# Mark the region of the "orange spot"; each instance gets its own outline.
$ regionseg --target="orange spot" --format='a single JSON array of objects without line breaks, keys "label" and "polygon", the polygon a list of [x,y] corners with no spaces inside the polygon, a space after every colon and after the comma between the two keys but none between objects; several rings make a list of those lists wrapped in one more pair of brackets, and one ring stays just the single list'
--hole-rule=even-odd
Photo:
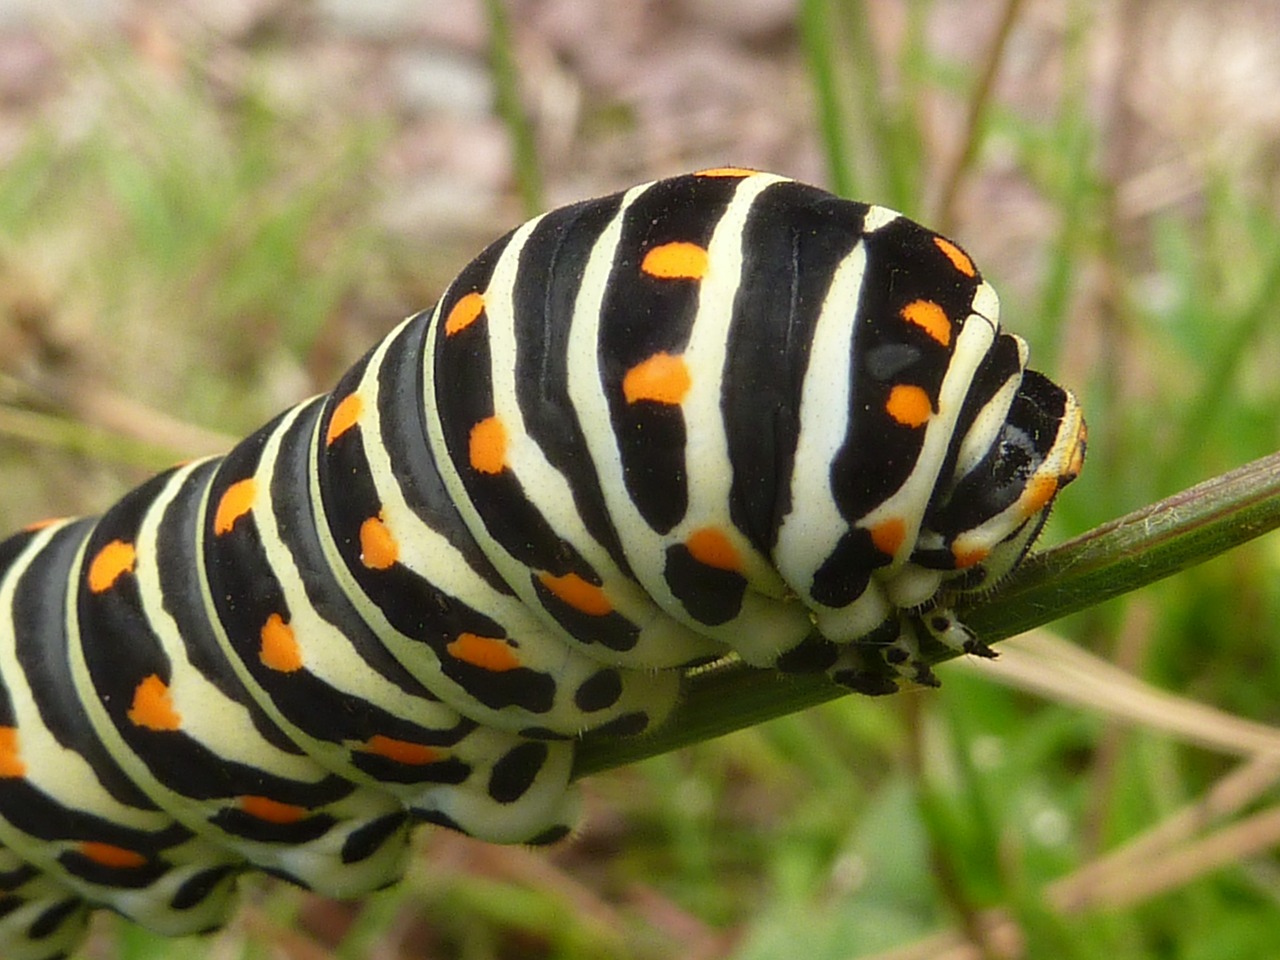
[{"label": "orange spot", "polygon": [[135,689],[132,705],[127,714],[130,721],[136,726],[156,731],[171,731],[180,729],[182,721],[180,713],[174,707],[170,690],[158,675],[152,674],[143,679]]},{"label": "orange spot", "polygon": [[666,404],[677,405],[682,402],[691,386],[690,374],[683,358],[660,352],[652,356],[633,367],[625,374],[622,385],[625,398],[629,404],[645,400]]},{"label": "orange spot", "polygon": [[94,557],[90,564],[87,578],[90,591],[99,595],[111,588],[122,575],[133,572],[136,561],[136,551],[133,545],[117,539],[106,544]]},{"label": "orange spot", "polygon": [[1057,478],[1050,476],[1041,476],[1033,478],[1025,489],[1019,500],[1019,506],[1024,516],[1031,516],[1043,510],[1052,500],[1058,491],[1059,486]]},{"label": "orange spot", "polygon": [[604,590],[600,587],[590,583],[573,572],[559,577],[546,572],[539,574],[539,580],[554,596],[580,612],[593,616],[603,616],[612,612],[613,606]]},{"label": "orange spot", "polygon": [[448,653],[456,659],[491,672],[502,672],[520,667],[520,661],[506,641],[464,632],[446,646]]},{"label": "orange spot", "polygon": [[290,673],[301,669],[303,665],[302,653],[292,628],[286,624],[278,613],[272,613],[260,631],[260,661],[270,669],[286,673]]},{"label": "orange spot", "polygon": [[334,410],[330,419],[326,435],[326,446],[330,446],[341,436],[356,425],[362,411],[363,401],[358,394],[352,393],[343,398]]},{"label": "orange spot", "polygon": [[392,738],[379,734],[370,738],[364,745],[364,751],[383,757],[404,765],[419,766],[436,762],[442,758],[443,751],[430,746]]},{"label": "orange spot", "polygon": [[381,517],[370,517],[363,522],[360,528],[361,561],[365,567],[377,570],[386,570],[398,561],[398,543]]},{"label": "orange spot", "polygon": [[485,306],[483,295],[478,292],[471,292],[460,298],[451,309],[445,321],[445,330],[446,336],[453,336],[470,326],[481,314]]},{"label": "orange spot", "polygon": [[965,550],[953,547],[953,555],[956,569],[966,569],[981,563],[988,555],[989,551],[984,548],[976,548]]},{"label": "orange spot", "polygon": [[959,272],[971,278],[976,276],[976,270],[972,261],[960,248],[941,236],[934,236],[933,240],[938,249],[947,257]]},{"label": "orange spot", "polygon": [[29,533],[37,532],[58,522],[64,518],[61,517],[51,517],[31,523],[22,528],[22,532]]},{"label": "orange spot", "polygon": [[256,493],[256,484],[253,478],[246,478],[233,484],[224,491],[217,507],[214,520],[214,531],[218,536],[230,532],[238,519],[247,514],[252,508]]},{"label": "orange spot", "polygon": [[645,255],[641,264],[642,272],[659,279],[700,279],[706,274],[708,259],[707,252],[703,247],[688,242],[676,241],[653,247]]},{"label": "orange spot", "polygon": [[276,824],[292,824],[304,819],[308,813],[307,807],[281,802],[264,796],[246,795],[239,798],[239,807],[245,813],[259,820]]},{"label": "orange spot", "polygon": [[903,307],[900,313],[903,319],[921,328],[932,338],[944,347],[950,346],[952,326],[946,313],[941,306],[934,302],[925,300],[916,300]]},{"label": "orange spot", "polygon": [[876,525],[870,529],[871,540],[879,551],[889,556],[895,556],[903,544],[906,534],[905,521],[900,518],[891,518]]},{"label": "orange spot", "polygon": [[714,527],[706,527],[695,531],[686,539],[686,546],[694,559],[703,564],[717,569],[741,572],[741,559],[738,552],[725,534]]},{"label": "orange spot", "polygon": [[497,416],[491,416],[477,423],[470,432],[469,447],[469,457],[471,465],[478,472],[491,475],[498,475],[505,469],[506,463],[507,436],[505,426]]},{"label": "orange spot", "polygon": [[932,413],[932,407],[928,396],[923,388],[911,385],[897,385],[892,388],[885,410],[899,424],[911,427],[919,427],[927,422]]},{"label": "orange spot", "polygon": [[758,172],[753,169],[729,166],[706,169],[695,171],[694,175],[701,177],[712,177],[739,178],[751,176]]},{"label": "orange spot", "polygon": [[138,852],[107,843],[92,841],[82,841],[77,846],[78,852],[87,858],[100,865],[111,868],[136,868],[147,864],[147,858]]},{"label": "orange spot", "polygon": [[0,779],[12,779],[24,777],[27,769],[25,763],[21,758],[18,731],[16,727],[0,727]]}]

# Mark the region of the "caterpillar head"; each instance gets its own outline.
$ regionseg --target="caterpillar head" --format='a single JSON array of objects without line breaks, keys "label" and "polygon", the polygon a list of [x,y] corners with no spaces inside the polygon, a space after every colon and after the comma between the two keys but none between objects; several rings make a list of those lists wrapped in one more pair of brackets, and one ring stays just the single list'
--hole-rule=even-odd
[{"label": "caterpillar head", "polygon": [[1076,397],[1033,369],[1022,374],[1004,418],[993,424],[980,412],[961,444],[948,478],[940,484],[924,520],[912,561],[920,566],[942,570],[964,571],[960,590],[987,589],[1020,562],[1038,534],[1058,493],[1079,474],[1085,456],[1087,429]]}]

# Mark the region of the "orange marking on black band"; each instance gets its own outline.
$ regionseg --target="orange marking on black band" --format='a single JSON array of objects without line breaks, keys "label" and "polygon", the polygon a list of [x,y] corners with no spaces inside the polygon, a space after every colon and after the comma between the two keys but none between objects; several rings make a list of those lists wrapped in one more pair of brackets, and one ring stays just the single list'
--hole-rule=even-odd
[{"label": "orange marking on black band", "polygon": [[705,276],[708,263],[708,257],[706,249],[696,244],[680,241],[675,241],[651,248],[645,255],[641,264],[642,272],[658,279],[700,279]]},{"label": "orange marking on black band", "polygon": [[445,330],[446,336],[452,336],[464,330],[477,320],[483,311],[485,305],[483,295],[478,292],[470,292],[459,299],[452,307],[445,321]]},{"label": "orange marking on black band", "polygon": [[892,388],[885,408],[890,417],[901,425],[915,428],[924,425],[932,414],[932,406],[926,391],[919,386],[898,384]]},{"label": "orange marking on black band", "polygon": [[218,535],[226,534],[232,530],[237,520],[251,511],[256,495],[256,481],[252,478],[246,478],[233,484],[226,489],[219,500],[214,519],[214,532]]},{"label": "orange marking on black band", "polygon": [[921,328],[933,339],[944,347],[949,347],[951,340],[952,324],[944,309],[936,302],[924,300],[915,300],[901,309],[900,314],[903,319]]},{"label": "orange marking on black band", "polygon": [[751,176],[759,172],[749,168],[744,168],[732,166],[719,167],[702,169],[694,172],[694,175],[700,177],[710,177],[741,178]]},{"label": "orange marking on black band", "polygon": [[889,556],[895,556],[905,540],[906,534],[906,529],[904,520],[900,518],[890,518],[879,523],[870,529],[870,535],[873,543],[880,552]]},{"label": "orange marking on black band", "polygon": [[385,522],[378,516],[367,518],[361,525],[359,535],[361,549],[360,560],[366,568],[378,570],[388,569],[398,561],[398,543]]},{"label": "orange marking on black band", "polygon": [[33,533],[37,532],[63,520],[63,517],[50,517],[28,524],[21,528],[22,532],[27,533]]},{"label": "orange marking on black band", "polygon": [[118,539],[108,543],[99,550],[90,563],[87,576],[87,580],[90,591],[95,594],[104,593],[112,587],[120,577],[134,571],[136,563],[136,550],[132,544]]},{"label": "orange marking on black band", "polygon": [[260,661],[270,669],[285,673],[290,673],[302,669],[303,661],[301,649],[293,630],[278,613],[272,613],[260,630]]},{"label": "orange marking on black band", "polygon": [[146,857],[139,852],[108,843],[93,841],[81,841],[76,848],[79,853],[95,863],[109,868],[124,869],[141,867],[148,862]]},{"label": "orange marking on black band", "polygon": [[444,757],[444,752],[438,748],[377,734],[369,738],[363,746],[363,751],[380,756],[401,764],[412,766],[422,766],[437,762]]},{"label": "orange marking on black band", "polygon": [[513,649],[505,640],[464,632],[446,646],[448,653],[456,659],[491,672],[503,672],[518,668],[521,664]]},{"label": "orange marking on black band", "polygon": [[704,565],[727,571],[742,572],[742,562],[738,552],[729,539],[722,531],[713,527],[706,527],[695,531],[686,539],[685,544],[693,558]]},{"label": "orange marking on black band", "polygon": [[136,726],[156,731],[174,731],[181,728],[182,721],[181,714],[175,709],[170,689],[157,674],[151,674],[138,683],[134,691],[132,704],[127,713],[128,719]]},{"label": "orange marking on black band", "polygon": [[309,814],[306,807],[282,802],[264,796],[244,795],[239,798],[239,806],[242,811],[256,819],[271,823],[284,825],[295,823],[305,818]]},{"label": "orange marking on black band", "polygon": [[0,779],[15,779],[24,777],[26,773],[26,765],[21,756],[18,729],[12,726],[0,727]]},{"label": "orange marking on black band", "polygon": [[1029,482],[1019,499],[1019,509],[1026,518],[1032,516],[1043,510],[1053,499],[1059,490],[1058,478],[1051,476],[1036,476]]},{"label": "orange marking on black band", "polygon": [[507,435],[505,426],[497,416],[491,416],[479,422],[472,428],[469,438],[469,460],[472,468],[481,473],[489,475],[498,475],[506,468]]},{"label": "orange marking on black band", "polygon": [[557,576],[544,572],[539,575],[539,580],[547,590],[563,602],[581,612],[593,616],[603,616],[613,612],[613,606],[604,590],[600,587],[590,583],[575,573]]},{"label": "orange marking on black band", "polygon": [[362,411],[363,401],[359,394],[353,393],[346,396],[335,408],[329,422],[326,434],[326,446],[330,446],[340,437],[356,425]]},{"label": "orange marking on black band", "polygon": [[967,277],[972,278],[976,276],[976,269],[971,259],[957,246],[948,240],[940,236],[934,236],[933,240],[938,249],[948,258],[958,271]]},{"label": "orange marking on black band", "polygon": [[624,376],[622,386],[625,399],[629,403],[648,401],[677,406],[683,401],[691,386],[691,379],[688,367],[683,358],[660,351],[631,368]]},{"label": "orange marking on black band", "polygon": [[976,548],[965,550],[953,547],[952,552],[956,569],[967,569],[981,563],[990,554],[986,548]]}]

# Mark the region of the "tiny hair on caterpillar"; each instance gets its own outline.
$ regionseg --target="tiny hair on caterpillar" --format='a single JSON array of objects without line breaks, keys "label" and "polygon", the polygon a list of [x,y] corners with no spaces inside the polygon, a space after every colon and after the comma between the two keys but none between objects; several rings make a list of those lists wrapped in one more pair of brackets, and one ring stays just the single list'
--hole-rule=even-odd
[{"label": "tiny hair on caterpillar", "polygon": [[550,211],[497,240],[459,273],[434,308],[403,320],[326,394],[297,404],[223,455],[179,465],[137,487],[99,517],[36,523],[0,544],[0,956],[15,960],[52,960],[76,949],[92,909],[104,906],[164,935],[213,930],[227,919],[238,874],[259,868],[331,896],[350,897],[388,885],[403,873],[411,828],[428,822],[498,843],[548,843],[566,835],[576,818],[571,769],[579,736],[633,737],[665,722],[689,668],[733,656],[757,669],[819,673],[866,695],[937,682],[919,654],[922,640],[985,656],[991,651],[951,613],[955,598],[990,587],[1025,557],[1057,494],[1082,468],[1086,427],[1074,395],[1027,367],[1026,343],[1000,328],[998,296],[959,245],[896,213],[767,173],[724,167],[665,179]]}]

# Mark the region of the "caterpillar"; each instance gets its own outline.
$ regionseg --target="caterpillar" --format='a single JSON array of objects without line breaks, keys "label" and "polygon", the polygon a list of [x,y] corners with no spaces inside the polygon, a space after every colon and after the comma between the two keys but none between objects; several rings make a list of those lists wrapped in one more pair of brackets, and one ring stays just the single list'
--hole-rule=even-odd
[{"label": "caterpillar", "polygon": [[999,329],[999,299],[961,247],[903,216],[770,174],[725,167],[657,181],[553,211],[518,227],[465,266],[435,307],[402,321],[325,395],[299,403],[222,456],[178,466],[144,483],[99,517],[38,523],[0,544],[0,955],[18,960],[50,960],[76,948],[91,910],[104,906],[166,935],[210,930],[225,922],[237,874],[254,867],[337,897],[384,887],[402,873],[410,828],[424,822],[496,842],[550,843],[575,822],[571,768],[578,735],[633,736],[663,723],[690,667],[733,655],[759,669],[820,672],[863,694],[937,682],[919,655],[921,641],[990,654],[950,611],[956,596],[990,587],[1027,553],[1056,495],[1082,468],[1086,428],[1073,395],[1027,367],[1024,341]]}]

